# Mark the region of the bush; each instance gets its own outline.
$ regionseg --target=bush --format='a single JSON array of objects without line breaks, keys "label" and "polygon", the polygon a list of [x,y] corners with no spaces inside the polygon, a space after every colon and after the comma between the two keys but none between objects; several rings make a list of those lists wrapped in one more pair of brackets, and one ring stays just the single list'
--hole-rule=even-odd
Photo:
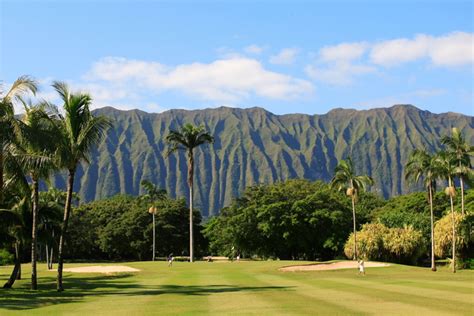
[{"label": "bush", "polygon": [[0,249],[0,266],[6,265],[13,264],[14,260],[14,258],[13,254],[12,254],[5,249]]},{"label": "bush", "polygon": [[[402,228],[389,228],[380,223],[370,223],[363,225],[361,231],[357,232],[357,247],[359,256],[369,260],[373,260],[392,261],[404,263],[415,263],[424,254],[426,247],[423,238],[422,233],[410,226],[406,226]],[[353,251],[354,235],[351,234],[345,245],[344,250],[345,255],[349,258],[353,258]]]},{"label": "bush", "polygon": [[[474,215],[467,215],[463,216],[459,213],[454,213],[456,236],[456,250],[462,258],[469,255],[472,250],[473,242],[474,238],[473,233],[472,226],[474,222]],[[452,214],[450,212],[435,223],[434,234],[435,232],[435,255],[440,258],[449,257],[451,256],[452,248]]]}]

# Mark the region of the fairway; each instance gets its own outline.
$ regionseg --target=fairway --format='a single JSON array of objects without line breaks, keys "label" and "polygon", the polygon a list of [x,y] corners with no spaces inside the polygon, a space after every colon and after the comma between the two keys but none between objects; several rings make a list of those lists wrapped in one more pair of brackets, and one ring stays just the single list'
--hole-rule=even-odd
[{"label": "fairway", "polygon": [[[55,272],[46,271],[44,263],[40,265],[39,291],[35,292],[28,290],[29,274],[28,265],[23,265],[23,280],[17,282],[12,290],[0,290],[0,315],[14,315],[18,314],[49,315],[63,314],[74,315],[161,315],[206,314],[213,315],[236,314],[275,315],[335,315],[393,314],[400,315],[472,315],[474,311],[474,271],[464,270],[452,275],[445,267],[434,273],[425,268],[394,265],[378,268],[367,268],[367,276],[359,276],[355,270],[350,269],[326,271],[296,272],[280,272],[277,268],[302,262],[281,261],[261,262],[197,262],[192,264],[176,262],[171,269],[163,262],[134,262],[122,264],[142,271],[131,274],[127,273],[114,275],[65,273],[65,292],[59,293],[54,290]],[[0,278],[3,283],[11,272],[11,267],[0,267]],[[87,264],[66,264],[66,268],[85,266]]]}]

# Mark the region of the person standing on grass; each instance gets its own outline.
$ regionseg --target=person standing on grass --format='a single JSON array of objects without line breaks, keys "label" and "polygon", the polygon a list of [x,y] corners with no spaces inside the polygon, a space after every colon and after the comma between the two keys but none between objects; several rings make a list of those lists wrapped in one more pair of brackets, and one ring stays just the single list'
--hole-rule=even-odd
[{"label": "person standing on grass", "polygon": [[365,275],[365,268],[363,259],[360,259],[358,262],[359,270],[359,274],[361,274]]},{"label": "person standing on grass", "polygon": [[173,259],[174,261],[173,254],[170,254],[168,257],[168,267],[172,267]]}]

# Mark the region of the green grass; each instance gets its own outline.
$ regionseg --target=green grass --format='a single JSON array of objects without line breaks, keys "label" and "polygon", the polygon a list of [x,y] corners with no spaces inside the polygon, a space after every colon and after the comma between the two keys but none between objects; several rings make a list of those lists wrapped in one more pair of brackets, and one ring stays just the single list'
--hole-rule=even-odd
[{"label": "green grass", "polygon": [[[18,281],[12,290],[0,290],[0,315],[26,314],[31,315],[139,315],[148,314],[163,315],[228,314],[285,315],[317,314],[330,315],[339,314],[344,315],[387,314],[410,315],[474,315],[474,271],[464,270],[452,275],[446,267],[433,274],[429,269],[396,265],[380,268],[367,268],[367,276],[358,276],[355,270],[344,270],[304,272],[278,272],[278,267],[299,263],[286,261],[260,262],[217,262],[175,263],[170,269],[165,262],[132,262],[125,265],[141,269],[140,273],[115,275],[81,274],[65,273],[65,292],[59,293],[54,290],[55,273],[46,271],[44,263],[40,265],[39,291],[28,290],[28,265],[23,266],[24,280]],[[11,267],[0,267],[0,282],[4,282],[11,271]],[[66,265],[79,266],[84,264]]]}]

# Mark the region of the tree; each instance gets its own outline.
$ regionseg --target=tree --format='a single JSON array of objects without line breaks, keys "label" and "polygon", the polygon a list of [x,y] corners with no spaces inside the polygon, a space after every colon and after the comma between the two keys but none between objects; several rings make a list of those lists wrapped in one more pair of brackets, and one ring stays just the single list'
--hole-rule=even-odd
[{"label": "tree", "polygon": [[412,179],[416,182],[419,182],[422,178],[425,188],[427,189],[430,208],[430,218],[431,240],[431,270],[436,272],[435,255],[435,247],[434,224],[433,199],[434,192],[436,191],[436,181],[439,176],[440,170],[436,157],[431,155],[425,150],[416,149],[411,154],[409,160],[406,165],[405,179]]},{"label": "tree", "polygon": [[52,86],[62,98],[64,114],[58,122],[56,131],[58,136],[58,156],[59,166],[68,171],[67,190],[67,196],[64,210],[64,214],[59,243],[58,252],[58,262],[57,291],[64,291],[62,280],[64,242],[67,231],[68,222],[71,210],[71,203],[73,195],[73,187],[76,170],[79,163],[83,162],[88,163],[88,155],[93,146],[96,146],[101,140],[106,129],[111,125],[108,119],[103,116],[93,116],[90,111],[90,107],[92,100],[89,94],[83,93],[71,93],[67,84],[55,81]]},{"label": "tree", "polygon": [[20,144],[22,151],[21,163],[25,171],[25,177],[27,173],[31,180],[32,224],[31,251],[31,263],[32,267],[31,280],[31,290],[37,290],[37,256],[38,252],[37,245],[37,237],[39,202],[39,183],[40,179],[46,179],[56,167],[53,160],[54,146],[55,142],[53,141],[54,135],[52,131],[53,124],[51,115],[55,115],[56,109],[50,106],[46,103],[41,103],[34,105],[23,102],[25,112],[21,118],[25,126],[25,130],[21,135]]},{"label": "tree", "polygon": [[150,208],[147,210],[152,214],[153,224],[153,250],[152,261],[155,261],[156,249],[156,233],[155,220],[155,216],[157,212],[157,205],[156,205],[158,201],[166,199],[167,192],[163,189],[161,189],[149,181],[144,179],[141,184],[146,189],[147,194],[142,197],[150,203]]},{"label": "tree", "polygon": [[456,195],[456,191],[453,179],[456,173],[456,157],[451,153],[444,151],[442,151],[437,154],[436,160],[439,165],[440,171],[439,175],[443,178],[448,181],[448,186],[445,190],[446,195],[448,195],[450,199],[451,214],[452,220],[452,270],[454,274],[456,271],[456,226],[454,210],[454,204],[453,199]]},{"label": "tree", "polygon": [[6,93],[2,93],[0,85],[0,205],[3,201],[4,182],[4,171],[5,155],[8,155],[7,147],[15,140],[15,132],[18,131],[18,122],[14,112],[14,102],[21,100],[21,98],[30,93],[36,94],[37,90],[37,85],[36,81],[28,76],[22,76],[17,79]]},{"label": "tree", "polygon": [[[53,264],[54,250],[57,246],[58,242],[57,238],[60,234],[60,231],[62,219],[62,215],[66,198],[66,192],[60,190],[50,186],[47,191],[40,192],[39,201],[39,225],[38,229],[39,239],[45,246],[46,263],[49,270],[53,270]],[[78,200],[77,196],[73,194],[73,199]]]},{"label": "tree", "polygon": [[339,191],[346,190],[346,195],[350,197],[352,202],[353,220],[354,248],[354,255],[353,260],[357,260],[357,248],[356,225],[356,220],[355,205],[357,198],[359,192],[365,190],[367,185],[373,185],[374,183],[373,179],[366,175],[356,175],[353,163],[349,156],[346,160],[342,160],[335,168],[335,175],[331,181],[331,186]]},{"label": "tree", "polygon": [[166,139],[171,146],[168,152],[168,154],[181,150],[186,151],[188,160],[188,174],[189,198],[190,207],[189,208],[189,248],[190,262],[193,262],[194,256],[193,225],[193,193],[194,171],[194,149],[205,144],[212,144],[214,141],[214,137],[209,134],[205,129],[204,126],[195,126],[191,124],[186,124],[176,131],[172,129]]},{"label": "tree", "polygon": [[30,209],[29,205],[31,205],[30,199],[27,193],[20,188],[16,187],[16,192],[21,194],[11,194],[9,197],[9,201],[5,201],[10,207],[5,209],[0,209],[0,223],[6,227],[8,240],[10,240],[13,245],[15,262],[12,272],[8,280],[4,285],[3,288],[11,288],[16,280],[21,278],[21,257],[23,245],[27,243],[29,239],[29,233],[31,233],[30,220]]},{"label": "tree", "polygon": [[461,132],[456,128],[452,128],[452,136],[444,136],[441,138],[441,142],[448,147],[449,152],[454,156],[457,163],[457,168],[455,171],[455,173],[458,177],[460,181],[461,195],[461,205],[462,215],[466,214],[465,213],[464,192],[464,184],[468,177],[472,176],[473,172],[471,168],[471,157],[474,153],[474,146],[469,145],[466,141]]}]

